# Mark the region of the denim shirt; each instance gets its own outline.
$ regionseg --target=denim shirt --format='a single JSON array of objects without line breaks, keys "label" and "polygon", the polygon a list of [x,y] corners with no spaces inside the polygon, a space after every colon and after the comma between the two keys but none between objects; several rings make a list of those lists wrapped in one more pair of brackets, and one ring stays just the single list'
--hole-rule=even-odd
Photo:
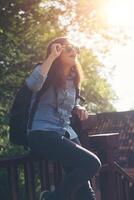
[{"label": "denim shirt", "polygon": [[[72,110],[79,102],[75,100],[76,92],[76,91],[73,80],[74,80],[75,73],[72,71],[68,77],[66,81],[66,89],[62,89],[62,88],[58,89],[57,94],[57,101],[54,89],[52,85],[47,89],[41,97],[39,103],[38,102],[38,107],[35,113],[33,120],[31,129],[27,132],[35,130],[50,131],[55,131],[63,136],[67,130],[70,136],[70,139],[73,139],[77,137],[77,135],[70,125],[70,121],[71,113]],[[37,66],[33,71],[30,76],[26,79],[26,83],[29,88],[33,91],[31,106],[34,101],[36,94],[42,87],[47,77],[47,75],[43,75],[39,72],[38,67],[40,66]],[[56,110],[56,106],[57,104],[57,108]]]}]

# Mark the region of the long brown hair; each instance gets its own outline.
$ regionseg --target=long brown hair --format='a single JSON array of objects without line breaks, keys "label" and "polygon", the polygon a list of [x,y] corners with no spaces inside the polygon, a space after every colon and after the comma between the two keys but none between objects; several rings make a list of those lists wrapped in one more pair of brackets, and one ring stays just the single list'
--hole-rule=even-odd
[{"label": "long brown hair", "polygon": [[[56,58],[52,64],[52,65],[48,73],[48,81],[56,87],[58,88],[62,86],[63,87],[65,87],[66,79],[65,75],[64,74],[63,69],[61,65],[59,57],[57,58]],[[80,84],[83,76],[83,72],[80,64],[77,62],[73,67],[73,71],[74,69],[76,76],[75,74],[74,83],[76,87],[80,87]],[[55,39],[50,42],[47,48],[46,58],[48,57],[51,52],[51,48],[52,44],[56,43],[60,43],[62,45],[68,42],[70,42],[68,38],[66,37],[60,37]]]}]

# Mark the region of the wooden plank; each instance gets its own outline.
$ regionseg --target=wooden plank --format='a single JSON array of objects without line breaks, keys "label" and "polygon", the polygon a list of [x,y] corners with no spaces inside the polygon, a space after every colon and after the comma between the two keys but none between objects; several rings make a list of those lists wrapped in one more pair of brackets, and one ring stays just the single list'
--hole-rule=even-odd
[{"label": "wooden plank", "polygon": [[46,160],[40,160],[40,173],[41,187],[41,191],[48,189],[49,191],[50,187],[49,180],[49,176],[48,161]]},{"label": "wooden plank", "polygon": [[25,187],[27,198],[29,200],[35,200],[35,188],[34,177],[34,173],[33,162],[31,160],[27,161],[24,165],[24,169],[25,183]]},{"label": "wooden plank", "polygon": [[11,197],[12,200],[19,200],[19,194],[18,179],[17,166],[15,165],[11,165],[8,169],[8,175],[9,185]]},{"label": "wooden plank", "polygon": [[64,174],[63,169],[61,164],[57,162],[54,162],[54,180],[55,186],[56,188],[58,184],[62,181]]}]

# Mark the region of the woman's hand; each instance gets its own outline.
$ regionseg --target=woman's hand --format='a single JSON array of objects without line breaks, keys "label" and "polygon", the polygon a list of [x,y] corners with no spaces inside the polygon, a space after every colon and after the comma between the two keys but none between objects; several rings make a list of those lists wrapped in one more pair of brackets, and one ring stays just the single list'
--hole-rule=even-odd
[{"label": "woman's hand", "polygon": [[83,107],[79,105],[80,106],[76,106],[73,111],[73,113],[77,115],[81,121],[88,119],[88,115],[89,115],[86,109],[84,108],[86,107]]},{"label": "woman's hand", "polygon": [[51,46],[51,53],[49,55],[43,62],[39,68],[39,72],[44,76],[45,75],[47,75],[49,70],[52,65],[53,61],[58,57],[59,57],[63,49],[62,45],[59,43],[53,43]]},{"label": "woman's hand", "polygon": [[54,57],[52,58],[55,59],[60,56],[61,53],[63,49],[62,45],[59,43],[56,43],[52,44],[51,48],[51,52],[50,56]]}]

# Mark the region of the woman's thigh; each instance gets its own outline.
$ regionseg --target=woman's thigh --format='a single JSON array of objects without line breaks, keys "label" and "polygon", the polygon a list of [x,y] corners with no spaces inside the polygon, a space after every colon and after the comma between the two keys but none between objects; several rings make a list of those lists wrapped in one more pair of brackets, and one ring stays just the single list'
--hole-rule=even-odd
[{"label": "woman's thigh", "polygon": [[91,166],[95,164],[93,163],[99,162],[98,158],[91,152],[67,138],[58,134],[59,133],[53,132],[54,133],[38,131],[35,132],[30,134],[30,136],[28,139],[29,141],[29,145],[33,153],[37,155],[45,158],[54,160],[59,161],[64,165],[69,166],[71,165],[73,167],[86,167],[86,165]]}]

